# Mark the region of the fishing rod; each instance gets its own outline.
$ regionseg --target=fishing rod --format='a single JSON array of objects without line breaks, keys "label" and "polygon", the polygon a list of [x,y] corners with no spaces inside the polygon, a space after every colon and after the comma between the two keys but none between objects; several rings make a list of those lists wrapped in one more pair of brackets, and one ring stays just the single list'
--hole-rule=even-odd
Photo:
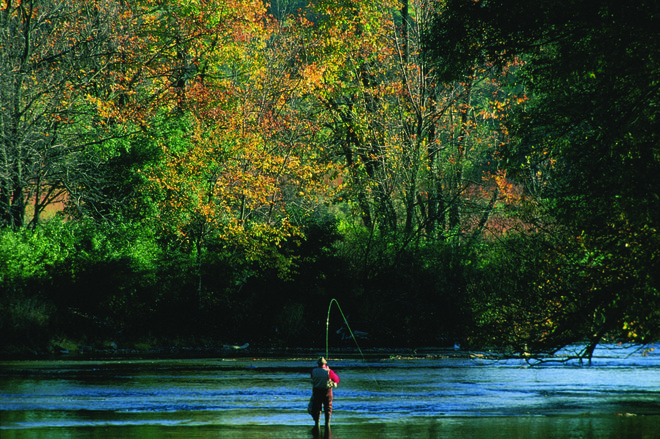
[{"label": "fishing rod", "polygon": [[[332,304],[334,303],[339,311],[350,334],[362,357],[362,361],[366,362],[367,361],[362,352],[356,338],[350,325],[349,325],[345,315],[336,299],[332,298],[328,307],[328,316],[325,321],[325,358],[328,359],[329,348],[328,337],[328,329],[330,326],[330,311],[332,308]],[[373,376],[373,372],[370,366],[367,363],[367,368],[369,369],[371,377],[377,385],[381,385],[380,384],[377,379]]]},{"label": "fishing rod", "polygon": [[328,359],[329,355],[329,324],[331,308],[333,303],[336,305],[349,331],[349,332],[355,343],[357,348],[361,355],[364,362],[365,358],[364,355],[358,343],[356,338],[353,333],[343,312],[338,302],[335,298],[332,298],[329,304],[327,315],[326,326],[326,354],[325,358]]},{"label": "fishing rod", "polygon": [[[337,300],[333,298],[329,303],[327,316],[326,323],[326,354],[325,358],[329,360],[329,322],[332,305],[334,303],[337,307],[351,335],[362,358],[363,363],[367,361],[348,322]],[[371,367],[367,363],[367,367],[374,382],[378,385],[380,385],[379,381],[373,376],[373,372]]]}]

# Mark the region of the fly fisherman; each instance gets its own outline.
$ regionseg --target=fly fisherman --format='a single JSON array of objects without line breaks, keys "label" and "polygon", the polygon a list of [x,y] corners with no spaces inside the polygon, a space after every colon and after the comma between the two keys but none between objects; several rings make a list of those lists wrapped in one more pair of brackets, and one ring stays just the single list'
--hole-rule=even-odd
[{"label": "fly fisherman", "polygon": [[333,389],[340,381],[338,375],[328,367],[325,357],[320,357],[317,362],[318,367],[312,369],[311,374],[311,378],[313,389],[312,400],[310,401],[311,407],[310,413],[315,422],[315,428],[319,427],[322,406],[324,408],[325,416],[325,426],[329,427],[332,413]]}]

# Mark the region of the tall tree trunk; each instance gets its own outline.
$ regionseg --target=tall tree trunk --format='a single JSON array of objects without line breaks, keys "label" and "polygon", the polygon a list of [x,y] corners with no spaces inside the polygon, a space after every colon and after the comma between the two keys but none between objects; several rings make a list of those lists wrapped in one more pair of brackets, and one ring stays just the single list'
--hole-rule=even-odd
[{"label": "tall tree trunk", "polygon": [[408,62],[409,54],[409,31],[408,27],[409,23],[409,0],[402,0],[401,16],[402,18],[401,36],[402,42],[402,57],[404,64]]},{"label": "tall tree trunk", "polygon": [[452,203],[449,214],[449,226],[451,230],[460,225],[460,207],[461,193],[463,190],[463,164],[466,158],[469,114],[468,109],[470,105],[473,78],[470,75],[465,85],[465,101],[463,110],[459,107],[461,112],[459,132],[456,144],[457,150],[457,164],[453,184],[454,194],[452,198]]}]

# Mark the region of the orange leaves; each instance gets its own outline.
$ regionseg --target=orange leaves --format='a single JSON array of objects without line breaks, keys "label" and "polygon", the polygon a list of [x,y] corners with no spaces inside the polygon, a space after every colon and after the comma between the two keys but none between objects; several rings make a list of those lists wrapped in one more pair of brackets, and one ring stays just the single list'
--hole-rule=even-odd
[{"label": "orange leaves", "polygon": [[494,178],[502,196],[510,203],[515,203],[521,201],[522,192],[522,188],[516,186],[507,179],[505,170],[498,170]]},{"label": "orange leaves", "polygon": [[[189,35],[190,43],[182,49],[200,74],[186,82],[180,114],[175,117],[186,125],[184,130],[177,131],[177,138],[170,136],[164,144],[164,163],[152,171],[151,178],[156,192],[161,194],[161,209],[166,226],[176,225],[181,240],[212,236],[230,245],[240,248],[250,257],[266,252],[297,231],[288,219],[290,205],[302,205],[309,193],[308,188],[320,181],[319,172],[327,172],[327,167],[316,168],[310,157],[314,152],[306,140],[318,130],[305,120],[296,103],[304,91],[304,81],[291,66],[290,59],[300,48],[290,28],[277,26],[266,20],[262,2],[243,1],[216,12],[209,24],[217,34],[205,35],[198,20],[213,13],[202,4],[195,4],[194,18],[179,21],[188,27],[178,29],[179,35]],[[304,73],[311,82],[320,82],[323,71],[312,66]]]},{"label": "orange leaves", "polygon": [[169,213],[167,218],[176,218],[181,231],[188,230],[192,227],[212,227],[209,232],[254,254],[258,253],[258,246],[275,244],[293,231],[286,220],[281,182],[295,165],[295,161],[269,154],[257,135],[236,137],[237,132],[216,129],[202,133],[195,133],[187,149],[177,153],[167,151],[165,165],[157,170],[158,178],[152,179],[170,194],[163,198],[162,210]]},{"label": "orange leaves", "polygon": [[308,88],[313,89],[321,86],[321,84],[326,67],[322,65],[321,66],[316,63],[312,63],[304,67],[302,74],[305,79]]},{"label": "orange leaves", "polygon": [[513,95],[508,97],[502,98],[503,97],[498,98],[496,95],[495,99],[490,103],[490,111],[484,114],[486,117],[490,117],[494,119],[503,119],[507,114],[511,112],[513,108],[518,106],[523,105],[529,100],[527,96],[523,94],[522,96]]}]

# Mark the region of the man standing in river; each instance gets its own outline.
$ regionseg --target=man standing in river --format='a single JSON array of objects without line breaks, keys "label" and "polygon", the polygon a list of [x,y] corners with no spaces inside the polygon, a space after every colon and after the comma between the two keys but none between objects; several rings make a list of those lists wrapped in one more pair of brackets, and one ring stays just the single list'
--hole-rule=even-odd
[{"label": "man standing in river", "polygon": [[317,362],[318,366],[311,371],[311,378],[313,390],[311,414],[315,422],[315,428],[319,426],[322,407],[325,414],[325,425],[329,428],[332,413],[333,389],[340,381],[338,375],[328,367],[327,362],[324,357],[320,357]]}]

